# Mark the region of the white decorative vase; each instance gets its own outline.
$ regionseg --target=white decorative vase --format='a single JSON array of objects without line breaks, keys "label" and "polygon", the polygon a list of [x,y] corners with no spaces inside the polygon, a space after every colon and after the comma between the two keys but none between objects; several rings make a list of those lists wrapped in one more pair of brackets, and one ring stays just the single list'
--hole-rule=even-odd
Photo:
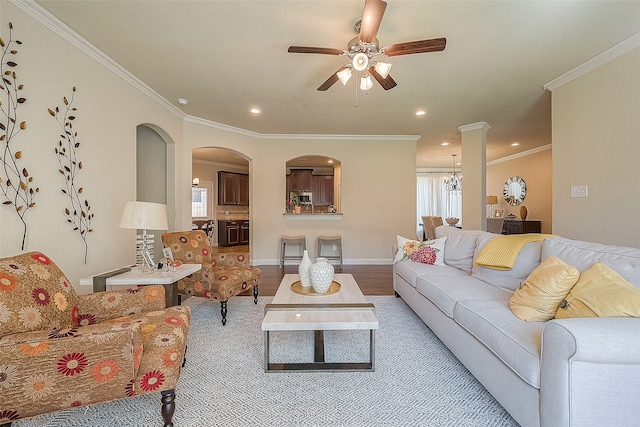
[{"label": "white decorative vase", "polygon": [[316,263],[311,266],[310,273],[311,285],[316,293],[327,293],[333,280],[334,270],[332,265],[327,262],[327,258],[319,257]]},{"label": "white decorative vase", "polygon": [[303,257],[300,263],[298,268],[298,272],[300,277],[301,286],[306,287],[311,287],[310,274],[310,267],[313,265],[308,255],[307,250],[303,250]]}]

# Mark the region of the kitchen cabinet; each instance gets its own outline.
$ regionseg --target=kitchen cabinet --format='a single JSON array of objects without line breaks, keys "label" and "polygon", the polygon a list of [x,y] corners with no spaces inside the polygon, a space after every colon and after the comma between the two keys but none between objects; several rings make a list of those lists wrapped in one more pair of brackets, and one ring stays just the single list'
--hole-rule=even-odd
[{"label": "kitchen cabinet", "polygon": [[249,244],[249,230],[250,228],[248,220],[218,220],[218,246],[229,246]]},{"label": "kitchen cabinet", "polygon": [[290,191],[312,191],[313,186],[312,179],[313,181],[312,169],[291,169],[290,174]]},{"label": "kitchen cabinet", "polygon": [[326,206],[334,204],[333,200],[334,198],[334,180],[333,176],[329,175],[314,175],[312,180],[313,184],[313,205],[318,206]]},{"label": "kitchen cabinet", "polygon": [[220,171],[218,173],[218,205],[238,205],[249,206],[249,177],[247,174],[243,174]]}]

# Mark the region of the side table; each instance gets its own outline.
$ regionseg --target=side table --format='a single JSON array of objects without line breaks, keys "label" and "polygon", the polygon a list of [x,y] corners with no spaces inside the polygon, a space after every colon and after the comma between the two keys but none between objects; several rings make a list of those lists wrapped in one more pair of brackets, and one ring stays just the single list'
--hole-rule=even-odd
[{"label": "side table", "polygon": [[202,264],[183,264],[178,267],[176,272],[164,272],[161,270],[155,270],[151,272],[141,273],[137,271],[133,271],[129,268],[125,268],[80,279],[80,285],[89,286],[93,286],[93,292],[105,291],[107,285],[129,285],[133,286],[150,285],[163,285],[165,288],[167,307],[179,305],[177,287],[177,282],[181,279],[186,277],[194,273],[202,268]]}]

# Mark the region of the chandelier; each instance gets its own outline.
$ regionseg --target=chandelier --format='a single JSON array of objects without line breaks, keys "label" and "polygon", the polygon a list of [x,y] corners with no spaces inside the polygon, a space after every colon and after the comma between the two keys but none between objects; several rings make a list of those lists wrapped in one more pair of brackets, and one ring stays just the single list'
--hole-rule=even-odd
[{"label": "chandelier", "polygon": [[456,158],[457,154],[453,154],[453,171],[452,175],[444,180],[444,187],[446,191],[451,192],[462,192],[462,175],[456,171]]}]

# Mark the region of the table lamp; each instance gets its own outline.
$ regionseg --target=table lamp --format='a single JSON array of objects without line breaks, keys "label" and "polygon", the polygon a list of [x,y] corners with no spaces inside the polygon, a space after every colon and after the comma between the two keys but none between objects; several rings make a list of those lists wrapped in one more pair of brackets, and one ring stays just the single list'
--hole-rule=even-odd
[{"label": "table lamp", "polygon": [[[152,255],[148,253],[148,242],[147,229],[154,230],[168,230],[167,209],[166,204],[162,204],[136,201],[130,201],[125,204],[119,227],[129,229],[143,229],[141,255],[143,260],[145,260],[145,254]],[[150,257],[152,265],[153,263],[153,257]]]},{"label": "table lamp", "polygon": [[497,196],[493,195],[489,195],[491,196],[486,196],[486,204],[490,205],[490,216],[491,218],[494,216],[493,211],[493,205],[498,204],[498,201]]}]

